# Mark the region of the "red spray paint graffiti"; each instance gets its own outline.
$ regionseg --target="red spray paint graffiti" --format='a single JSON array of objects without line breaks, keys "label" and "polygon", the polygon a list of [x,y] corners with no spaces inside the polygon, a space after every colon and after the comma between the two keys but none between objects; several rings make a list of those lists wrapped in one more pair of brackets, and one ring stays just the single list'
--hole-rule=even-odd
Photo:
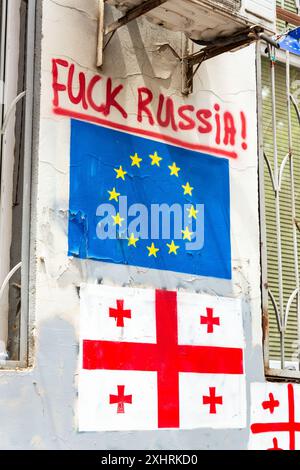
[{"label": "red spray paint graffiti", "polygon": [[[52,68],[53,107],[54,113],[92,122],[117,129],[148,136],[191,149],[220,155],[230,158],[237,158],[237,145],[245,151],[247,147],[247,120],[243,110],[237,116],[217,102],[211,107],[201,107],[197,108],[191,104],[177,105],[174,99],[161,93],[156,99],[151,90],[146,87],[140,87],[135,90],[136,112],[136,127],[128,123],[128,111],[125,106],[124,89],[123,84],[114,84],[110,77],[103,77],[98,74],[91,76],[82,71],[76,71],[76,66],[63,59],[52,59]],[[216,146],[191,143],[186,133],[193,130],[201,136],[209,135]],[[70,104],[71,108],[61,106],[61,102]],[[164,130],[172,132],[172,136],[163,133]],[[151,129],[152,127],[160,130],[160,132]],[[174,137],[175,132],[178,137]]]}]

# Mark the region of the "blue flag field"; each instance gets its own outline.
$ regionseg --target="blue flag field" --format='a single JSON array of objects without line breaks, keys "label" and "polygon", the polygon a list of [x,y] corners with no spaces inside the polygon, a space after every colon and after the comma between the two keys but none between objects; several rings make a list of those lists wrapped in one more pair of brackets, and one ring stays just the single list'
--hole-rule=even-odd
[{"label": "blue flag field", "polygon": [[231,279],[230,204],[230,188],[229,163],[227,159],[200,153],[77,120],[71,120],[70,189],[68,242],[69,256],[117,264],[227,279]]}]

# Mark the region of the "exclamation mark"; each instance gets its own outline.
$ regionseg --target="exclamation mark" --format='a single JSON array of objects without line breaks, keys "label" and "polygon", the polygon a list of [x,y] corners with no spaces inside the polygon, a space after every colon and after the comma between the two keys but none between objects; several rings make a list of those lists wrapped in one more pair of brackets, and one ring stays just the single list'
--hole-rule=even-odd
[{"label": "exclamation mark", "polygon": [[246,117],[243,111],[240,112],[241,122],[241,136],[243,141],[242,144],[242,148],[243,150],[247,150],[248,146],[246,142],[247,136],[247,126]]},{"label": "exclamation mark", "polygon": [[220,113],[219,115],[220,108],[219,104],[215,104],[214,107],[214,108],[216,112],[215,116],[216,128],[216,134],[215,141],[218,146],[221,142],[221,128]]}]

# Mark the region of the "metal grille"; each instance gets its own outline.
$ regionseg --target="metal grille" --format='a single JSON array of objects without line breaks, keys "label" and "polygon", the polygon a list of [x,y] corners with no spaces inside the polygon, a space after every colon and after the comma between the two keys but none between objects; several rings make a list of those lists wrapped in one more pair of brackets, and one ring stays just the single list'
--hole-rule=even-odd
[{"label": "metal grille", "polygon": [[263,67],[264,76],[262,93],[264,103],[262,116],[264,131],[264,138],[262,144],[262,156],[266,164],[260,173],[263,180],[263,206],[261,210],[262,233],[263,292],[265,347],[265,356],[266,366],[268,370],[275,367],[284,371],[286,375],[290,375],[289,369],[300,370],[299,358],[300,328],[299,264],[300,242],[299,236],[300,196],[300,114],[296,95],[292,90],[294,85],[300,77],[300,73],[297,68],[290,65],[290,55],[286,52],[285,65],[278,62],[274,57],[274,51],[270,51],[270,59]]},{"label": "metal grille", "polygon": [[[260,158],[259,166],[260,182],[261,257],[262,263],[262,292],[263,314],[264,355],[266,374],[271,377],[300,380],[300,300],[299,283],[300,249],[300,120],[299,106],[300,98],[300,59],[287,53],[281,53],[277,58],[274,50],[269,49],[269,57],[262,60],[259,50],[257,58],[259,80],[258,85],[259,138]],[[277,5],[293,13],[299,13],[299,0],[277,0]],[[282,21],[277,21],[279,34],[293,27]]]}]

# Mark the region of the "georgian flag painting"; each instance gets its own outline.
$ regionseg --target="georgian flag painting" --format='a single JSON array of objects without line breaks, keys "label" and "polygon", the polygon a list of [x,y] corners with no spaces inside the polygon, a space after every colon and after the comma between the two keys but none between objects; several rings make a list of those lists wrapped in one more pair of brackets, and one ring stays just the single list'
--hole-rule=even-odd
[{"label": "georgian flag painting", "polygon": [[79,405],[79,430],[83,432],[137,430],[214,428],[241,428],[246,426],[246,410],[244,360],[244,340],[240,300],[200,294],[162,290],[117,287],[100,285],[82,285],[81,289]]},{"label": "georgian flag painting", "polygon": [[251,420],[249,446],[249,450],[270,450],[274,451],[291,450],[291,451],[300,450],[300,387],[298,384],[286,383],[251,383]]}]

